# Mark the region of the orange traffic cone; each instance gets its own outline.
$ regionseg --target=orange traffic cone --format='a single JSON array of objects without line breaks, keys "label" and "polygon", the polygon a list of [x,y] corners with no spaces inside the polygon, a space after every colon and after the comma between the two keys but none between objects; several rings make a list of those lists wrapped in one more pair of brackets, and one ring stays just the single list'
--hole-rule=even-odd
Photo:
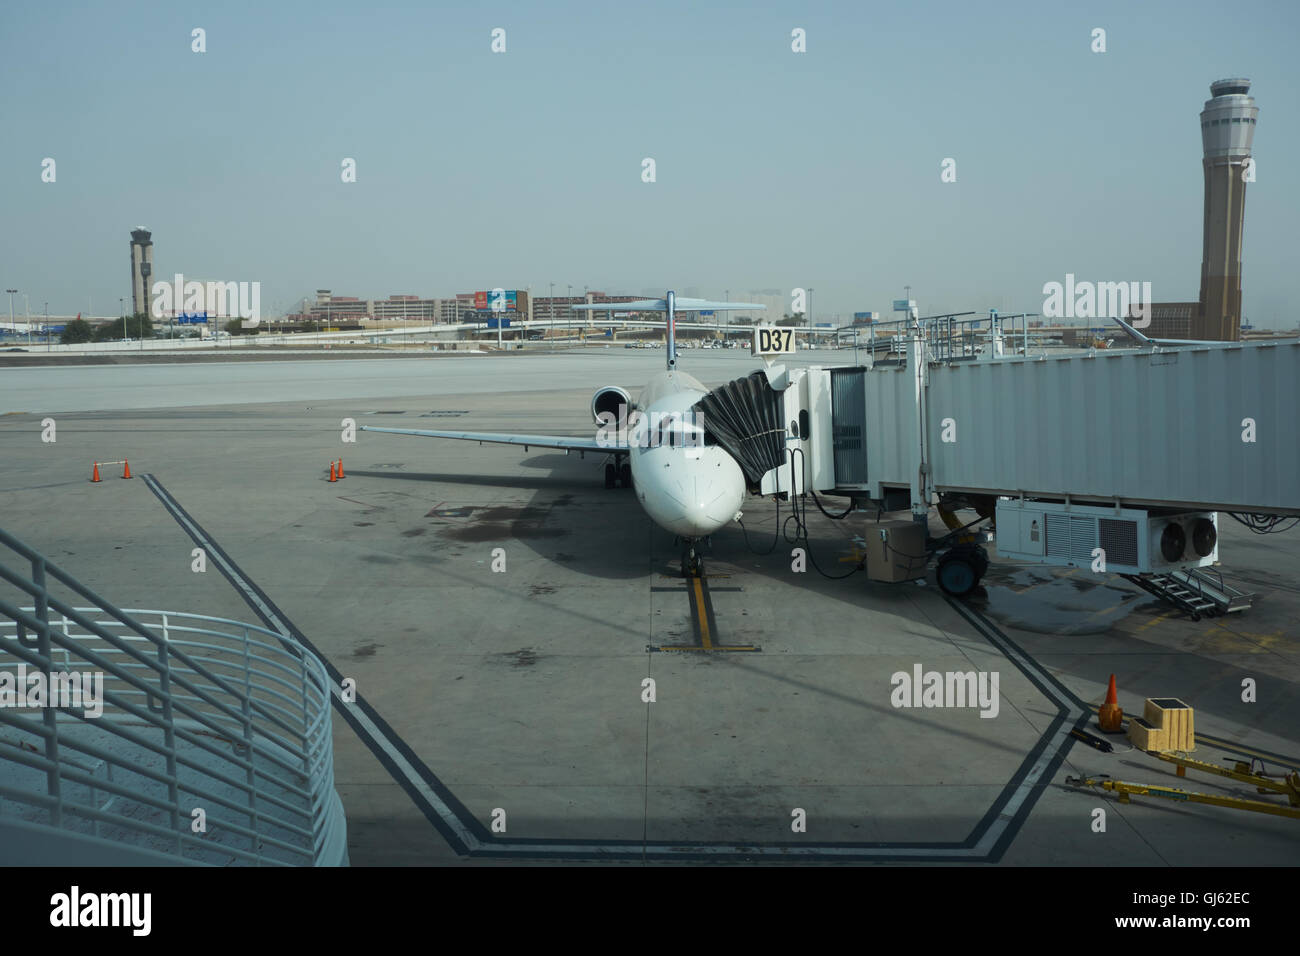
[{"label": "orange traffic cone", "polygon": [[335,462],[331,461],[330,466],[330,473],[329,482],[336,482],[337,480],[336,467]]},{"label": "orange traffic cone", "polygon": [[125,479],[129,479],[133,477],[131,474],[129,466],[129,462],[124,460],[124,473],[122,477]]},{"label": "orange traffic cone", "polygon": [[1099,711],[1098,723],[1101,730],[1107,733],[1120,733],[1123,714],[1122,709],[1118,706],[1115,676],[1111,674],[1106,699]]},{"label": "orange traffic cone", "polygon": [[338,461],[338,478],[341,480],[345,478],[341,457]]},{"label": "orange traffic cone", "polygon": [[101,480],[99,473],[98,464],[99,463],[95,462],[93,468],[91,482],[100,482]]}]

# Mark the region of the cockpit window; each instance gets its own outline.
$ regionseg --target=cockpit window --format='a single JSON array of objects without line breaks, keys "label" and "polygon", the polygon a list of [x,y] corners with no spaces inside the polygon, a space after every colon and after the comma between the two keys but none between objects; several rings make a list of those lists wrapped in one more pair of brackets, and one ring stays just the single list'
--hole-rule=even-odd
[{"label": "cockpit window", "polygon": [[670,418],[661,422],[658,433],[658,447],[675,448],[699,448],[713,443],[705,430],[698,426]]}]

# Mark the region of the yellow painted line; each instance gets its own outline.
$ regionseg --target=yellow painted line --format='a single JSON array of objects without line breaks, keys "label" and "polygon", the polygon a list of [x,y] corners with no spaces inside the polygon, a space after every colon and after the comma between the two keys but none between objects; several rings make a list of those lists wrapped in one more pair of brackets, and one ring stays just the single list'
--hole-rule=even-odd
[{"label": "yellow painted line", "polygon": [[1179,612],[1171,610],[1164,612],[1152,619],[1138,626],[1135,633],[1140,633]]},{"label": "yellow painted line", "polygon": [[723,645],[707,648],[689,645],[659,645],[656,649],[662,652],[678,651],[683,652],[725,652],[729,651],[740,652],[752,652],[758,649],[752,645]]},{"label": "yellow painted line", "polygon": [[705,649],[712,649],[711,639],[707,619],[707,615],[701,581],[698,577],[692,577],[691,582],[694,589],[697,617],[699,622],[702,644]]},{"label": "yellow painted line", "polygon": [[1111,613],[1122,606],[1123,599],[1108,607],[1099,609],[1087,615],[1081,623],[1086,623],[1100,616]]}]

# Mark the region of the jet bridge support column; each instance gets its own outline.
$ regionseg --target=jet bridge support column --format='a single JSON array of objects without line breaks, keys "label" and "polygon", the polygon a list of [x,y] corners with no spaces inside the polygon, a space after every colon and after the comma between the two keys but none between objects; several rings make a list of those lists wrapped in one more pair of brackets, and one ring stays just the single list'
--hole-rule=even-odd
[{"label": "jet bridge support column", "polygon": [[914,449],[915,457],[911,471],[910,487],[911,507],[914,522],[927,526],[932,492],[932,482],[927,451],[928,444],[926,398],[928,367],[924,337],[914,307],[911,312],[912,322],[908,347],[908,367],[912,374],[913,406],[917,443]]}]

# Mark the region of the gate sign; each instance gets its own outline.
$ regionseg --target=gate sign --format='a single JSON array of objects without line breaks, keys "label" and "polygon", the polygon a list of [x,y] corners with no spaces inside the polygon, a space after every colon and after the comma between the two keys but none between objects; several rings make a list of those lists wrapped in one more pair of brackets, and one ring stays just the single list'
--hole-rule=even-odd
[{"label": "gate sign", "polygon": [[176,320],[177,324],[208,324],[208,319],[206,311],[204,312],[189,314],[183,312],[179,313]]},{"label": "gate sign", "polygon": [[795,352],[794,339],[794,330],[789,328],[779,328],[768,326],[755,327],[752,354],[758,356],[789,354]]}]

